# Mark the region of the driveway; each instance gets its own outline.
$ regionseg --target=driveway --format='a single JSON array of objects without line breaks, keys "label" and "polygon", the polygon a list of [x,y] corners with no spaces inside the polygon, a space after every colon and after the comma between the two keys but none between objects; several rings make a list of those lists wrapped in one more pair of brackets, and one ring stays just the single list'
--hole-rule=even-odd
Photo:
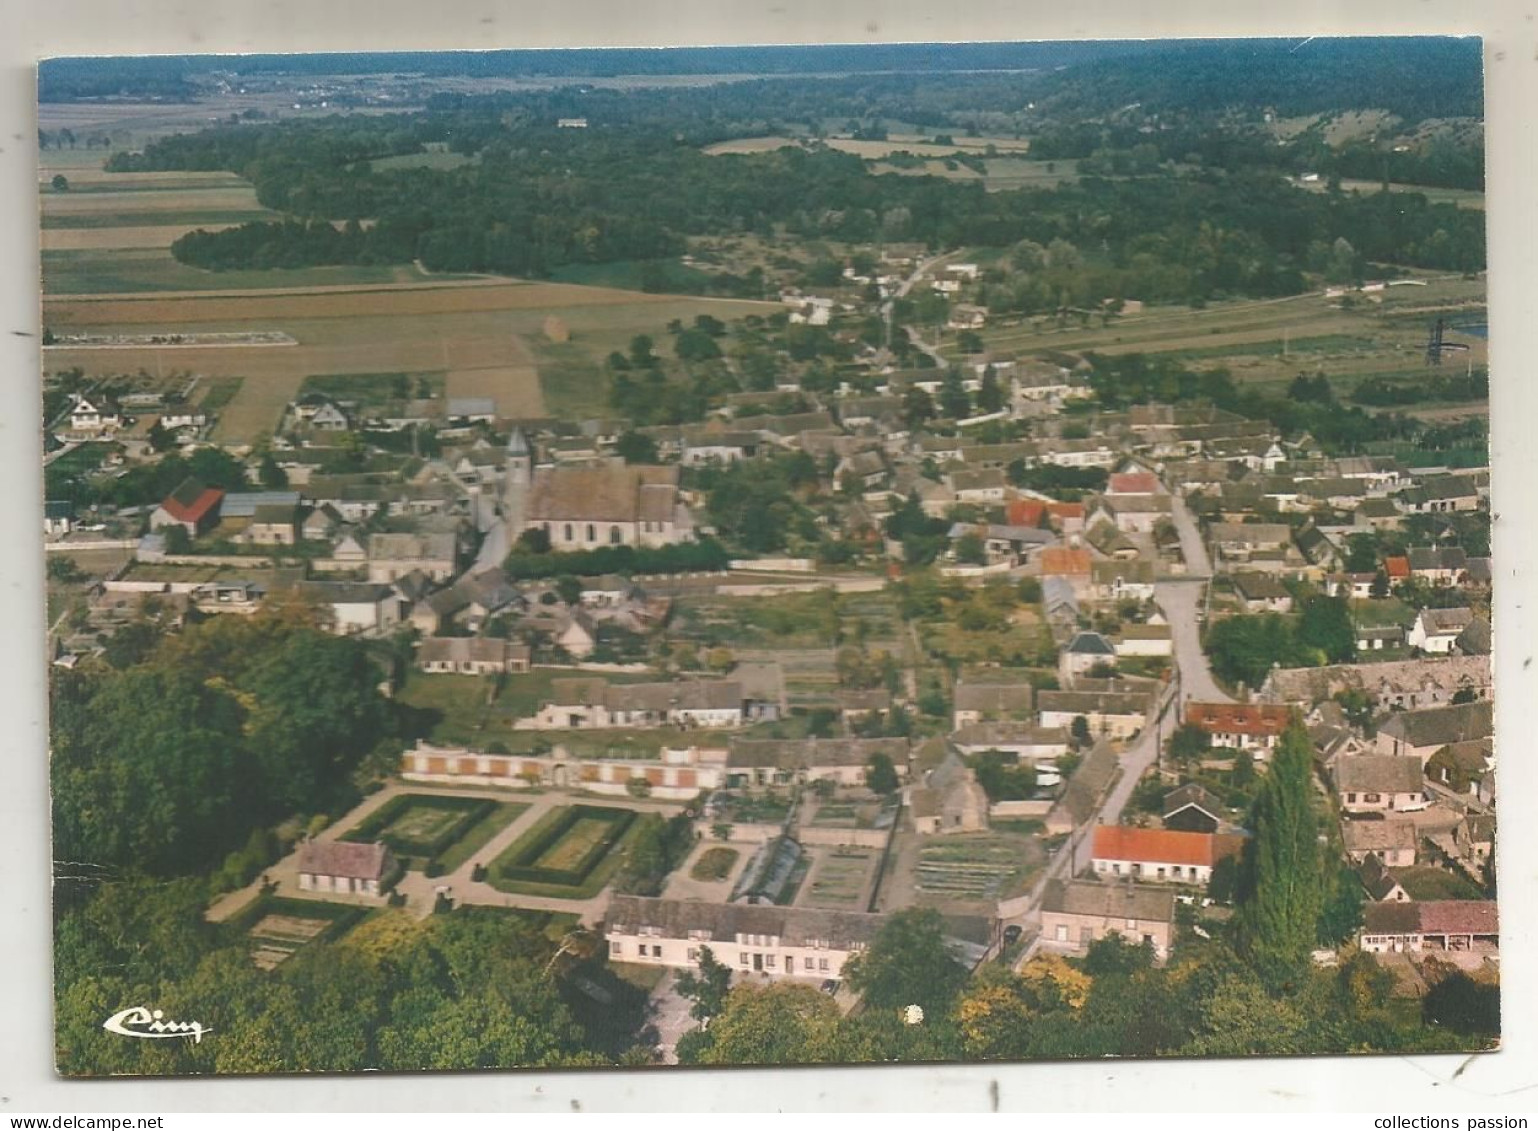
[{"label": "driveway", "polygon": [[677,1064],[676,1046],[682,1036],[699,1025],[688,1013],[694,1004],[676,991],[676,975],[670,971],[653,992],[650,999],[650,1021],[658,1033],[659,1050],[664,1064]]}]

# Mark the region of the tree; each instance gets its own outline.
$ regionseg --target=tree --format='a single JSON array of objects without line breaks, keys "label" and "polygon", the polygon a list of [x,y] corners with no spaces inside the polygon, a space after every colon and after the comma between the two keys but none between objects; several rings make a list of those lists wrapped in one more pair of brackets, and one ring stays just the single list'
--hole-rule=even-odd
[{"label": "tree", "polygon": [[970,410],[970,398],[963,385],[961,371],[953,367],[947,373],[942,383],[939,395],[939,409],[944,416],[954,420],[966,417]]},{"label": "tree", "polygon": [[902,400],[902,414],[904,421],[910,429],[918,427],[935,416],[936,411],[934,401],[926,390],[917,385],[912,385],[904,394]]},{"label": "tree", "polygon": [[67,584],[80,581],[86,576],[73,558],[65,555],[50,555],[47,560],[46,574],[49,580]]},{"label": "tree", "polygon": [[1253,808],[1250,822],[1255,834],[1246,844],[1239,883],[1238,938],[1240,952],[1274,991],[1296,984],[1306,973],[1317,937],[1324,900],[1324,874],[1320,857],[1312,775],[1312,745],[1300,719],[1295,716],[1281,736]]},{"label": "tree", "polygon": [[983,540],[978,534],[968,533],[956,540],[953,549],[957,561],[965,564],[982,565],[987,564],[986,548]]},{"label": "tree", "polygon": [[1296,630],[1298,644],[1321,651],[1327,663],[1348,663],[1355,657],[1355,635],[1346,598],[1311,594],[1302,599],[1301,615]]},{"label": "tree", "polygon": [[61,192],[69,191],[70,185],[68,179],[62,174],[55,174],[52,178],[50,183],[54,191]]},{"label": "tree", "polygon": [[653,352],[654,341],[649,335],[641,334],[633,337],[630,342],[628,359],[633,366],[644,369],[654,367],[659,364],[659,360]]},{"label": "tree", "polygon": [[1347,551],[1345,565],[1347,571],[1353,573],[1365,573],[1372,572],[1378,567],[1378,557],[1376,540],[1369,534],[1351,535],[1347,540]]},{"label": "tree", "polygon": [[653,464],[657,462],[658,456],[656,442],[650,437],[634,431],[627,431],[619,436],[616,442],[615,451],[628,464]]},{"label": "tree", "polygon": [[556,578],[555,585],[557,594],[561,601],[569,607],[573,607],[580,603],[583,587],[580,579],[570,574],[563,574]]},{"label": "tree", "polygon": [[833,1058],[841,1013],[833,999],[809,985],[778,983],[765,986],[740,985],[729,991],[722,1011],[714,1017],[703,1037],[680,1043],[677,1050],[680,1062],[713,1065],[820,1063]]},{"label": "tree", "polygon": [[289,482],[287,474],[278,464],[270,451],[263,453],[259,464],[258,473],[259,480],[263,486],[272,489],[282,489],[287,487]]},{"label": "tree", "polygon": [[165,541],[166,552],[170,554],[186,554],[192,549],[192,540],[191,536],[185,527],[179,524],[174,524],[162,528]]},{"label": "tree", "polygon": [[1076,715],[1072,720],[1070,726],[1070,735],[1075,744],[1082,747],[1091,743],[1091,734],[1089,722],[1086,716]]},{"label": "tree", "polygon": [[680,995],[693,1001],[689,1016],[701,1021],[716,1016],[724,1008],[732,976],[730,968],[716,960],[711,949],[707,946],[700,948],[698,972],[686,971],[677,976],[675,987]]},{"label": "tree", "polygon": [[865,950],[851,957],[844,965],[844,975],[848,985],[860,994],[868,1007],[898,1009],[915,1004],[923,1009],[927,1017],[946,1014],[967,977],[967,969],[951,953],[945,938],[945,923],[939,912],[931,908],[908,908],[891,915]]},{"label": "tree", "polygon": [[884,795],[888,795],[898,790],[899,782],[895,767],[890,757],[884,753],[878,751],[872,755],[867,765],[866,784],[874,792]]},{"label": "tree", "polygon": [[626,790],[629,795],[637,799],[649,797],[651,793],[651,785],[645,777],[632,777],[626,783]]},{"label": "tree", "polygon": [[1390,583],[1386,571],[1380,567],[1375,572],[1369,591],[1371,598],[1380,600],[1387,598],[1390,593]]},{"label": "tree", "polygon": [[1211,735],[1200,727],[1189,724],[1182,724],[1172,733],[1169,744],[1169,757],[1174,761],[1184,763],[1203,757],[1211,747]]},{"label": "tree", "polygon": [[990,365],[984,371],[977,396],[977,407],[980,412],[988,414],[999,412],[1003,407],[1004,396],[994,368]]}]

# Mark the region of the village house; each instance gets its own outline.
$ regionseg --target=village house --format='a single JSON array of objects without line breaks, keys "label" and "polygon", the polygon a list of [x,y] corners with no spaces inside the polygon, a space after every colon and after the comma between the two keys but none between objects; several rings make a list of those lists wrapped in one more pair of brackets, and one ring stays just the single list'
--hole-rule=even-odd
[{"label": "village house", "polygon": [[1117,657],[1171,657],[1174,651],[1172,630],[1168,624],[1158,623],[1124,623],[1117,631],[1113,643]]},{"label": "village house", "polygon": [[1486,791],[1481,788],[1487,780],[1494,781],[1495,758],[1492,738],[1450,743],[1438,750],[1426,761],[1424,773],[1428,780],[1442,786],[1454,795],[1472,797],[1486,804],[1494,803],[1493,787],[1485,800]]},{"label": "village house", "polygon": [[991,750],[1011,756],[1018,763],[1052,762],[1069,751],[1069,731],[1059,728],[1045,728],[1026,722],[997,721],[972,723],[957,729],[949,738],[957,752],[968,758]]},{"label": "village house", "polygon": [[256,507],[245,527],[237,536],[235,540],[243,544],[268,546],[277,545],[294,545],[298,540],[297,507],[293,505],[266,504]]},{"label": "village house", "polygon": [[912,786],[907,791],[908,807],[915,831],[922,835],[929,835],[988,831],[989,823],[989,801],[986,793],[977,781],[975,772],[951,752],[939,767],[929,772],[923,784]]},{"label": "village house", "polygon": [[1442,747],[1455,743],[1473,741],[1490,737],[1493,733],[1493,703],[1487,699],[1473,702],[1421,710],[1394,712],[1379,723],[1374,741],[1375,750],[1381,754],[1417,758],[1423,765]]},{"label": "village house", "polygon": [[459,540],[454,533],[376,533],[369,536],[367,550],[369,582],[389,583],[406,574],[419,570],[435,581],[443,582],[453,577],[458,567]]},{"label": "village house", "polygon": [[217,488],[207,487],[194,478],[187,478],[150,514],[150,531],[158,531],[178,525],[193,539],[211,529],[219,521],[219,507],[225,492]]},{"label": "village house", "polygon": [[74,515],[74,503],[68,500],[47,500],[44,506],[44,532],[46,536],[60,537],[69,533],[73,529]]},{"label": "village house", "polygon": [[1090,631],[1077,632],[1060,653],[1058,659],[1058,675],[1065,685],[1071,687],[1078,676],[1090,674],[1097,668],[1114,669],[1116,662],[1116,650],[1109,640],[1099,633]]},{"label": "village house", "polygon": [[900,781],[906,780],[909,773],[910,748],[906,739],[751,739],[732,736],[727,759],[727,783],[731,788],[799,784],[828,780],[843,786],[864,786],[871,759],[882,753],[891,761]]},{"label": "village house", "polygon": [[734,680],[711,681],[699,680],[660,683],[610,684],[600,678],[575,678],[552,679],[550,696],[533,716],[516,721],[516,729],[554,730],[559,729],[650,728],[663,726],[732,728],[774,713],[773,707],[745,700],[742,686]]},{"label": "village house", "polygon": [[1379,625],[1377,626],[1359,626],[1354,629],[1357,652],[1367,652],[1400,649],[1405,643],[1405,631],[1400,625]]},{"label": "village house", "polygon": [[1410,646],[1428,654],[1443,655],[1452,653],[1460,636],[1474,619],[1474,613],[1470,608],[1428,608],[1420,610],[1405,639]]},{"label": "village house", "polygon": [[416,657],[416,666],[423,672],[480,675],[529,671],[531,651],[528,646],[502,639],[470,637],[430,637],[421,641]]},{"label": "village house", "polygon": [[300,847],[297,859],[298,884],[300,891],[380,897],[386,894],[390,886],[400,874],[401,869],[389,848],[381,842],[365,843],[310,840]]},{"label": "village house", "polygon": [[1203,832],[1138,828],[1116,825],[1097,825],[1093,831],[1091,867],[1102,878],[1130,877],[1134,880],[1205,885],[1210,881],[1214,867],[1223,859],[1237,857],[1243,843],[1243,837]]},{"label": "village house", "polygon": [[1187,704],[1185,723],[1207,733],[1213,746],[1248,751],[1259,760],[1267,759],[1276,746],[1291,717],[1290,707],[1257,703],[1215,703],[1192,701]]},{"label": "village house", "polygon": [[1147,714],[1153,703],[1153,696],[1135,692],[1059,691],[1038,691],[1037,698],[1040,726],[1051,729],[1060,728],[1071,729],[1075,718],[1084,717],[1092,735],[1123,739],[1134,737],[1147,722]]},{"label": "village house", "polygon": [[1034,689],[1024,678],[988,680],[981,676],[965,677],[956,684],[953,694],[953,728],[957,730],[980,722],[1012,719],[1025,720],[1034,717]]},{"label": "village house", "polygon": [[1373,902],[1385,902],[1402,903],[1411,901],[1409,895],[1392,872],[1382,862],[1376,854],[1369,853],[1357,867],[1357,874],[1367,895]]},{"label": "village house", "polygon": [[1456,586],[1466,580],[1468,568],[1468,555],[1461,546],[1442,547],[1411,547],[1407,553],[1411,576],[1437,586]]},{"label": "village house", "polygon": [[1166,794],[1162,806],[1162,824],[1165,829],[1197,833],[1215,833],[1224,823],[1227,807],[1209,791],[1199,784],[1189,783]]},{"label": "village house", "polygon": [[1088,550],[1076,548],[1054,546],[1043,549],[1039,561],[1044,585],[1049,578],[1064,578],[1072,587],[1075,595],[1080,601],[1090,596],[1092,556]]},{"label": "village house", "polygon": [[1374,531],[1391,531],[1400,529],[1403,524],[1402,513],[1392,500],[1381,497],[1371,497],[1363,499],[1356,507],[1353,516],[1353,527]]},{"label": "village house", "polygon": [[330,609],[331,631],[337,635],[359,635],[376,636],[389,634],[399,624],[401,602],[394,590],[388,584],[351,582],[303,581],[296,588],[307,599]]},{"label": "village house", "polygon": [[1478,510],[1482,502],[1479,491],[1471,477],[1459,475],[1429,476],[1420,484],[1401,491],[1395,496],[1396,502],[1406,514],[1468,512]]},{"label": "village house", "polygon": [[1342,820],[1341,827],[1343,846],[1347,856],[1356,863],[1361,863],[1370,854],[1375,854],[1387,867],[1409,867],[1416,864],[1421,835],[1412,817],[1395,817],[1370,819]]},{"label": "village house", "polygon": [[680,499],[677,467],[612,464],[601,466],[567,466],[537,469],[530,487],[520,530],[541,529],[547,534],[553,550],[568,551],[618,545],[655,547],[693,540],[693,518]]},{"label": "village house", "polygon": [[1293,610],[1293,598],[1291,592],[1271,575],[1247,571],[1231,574],[1231,583],[1246,612],[1253,613],[1270,612],[1287,613]]},{"label": "village house", "polygon": [[1045,948],[1083,954],[1094,941],[1116,935],[1132,945],[1147,944],[1160,962],[1169,956],[1174,939],[1175,899],[1173,891],[1129,883],[1050,880],[1045,887],[1041,908],[1041,944]]},{"label": "village house", "polygon": [[771,978],[839,979],[847,959],[867,948],[884,922],[882,916],[857,912],[811,910],[760,903],[715,903],[616,895],[610,899],[602,928],[611,960],[696,971],[703,949],[708,947],[715,959],[744,977],[750,974]]},{"label": "village house", "polygon": [[1092,595],[1100,600],[1121,602],[1130,599],[1144,601],[1153,598],[1155,583],[1155,564],[1145,559],[1092,561],[1091,568]]},{"label": "village house", "polygon": [[126,425],[127,419],[108,398],[103,397],[75,395],[68,411],[69,430],[74,433],[90,435],[110,434]]},{"label": "village house", "polygon": [[288,406],[295,424],[319,432],[344,432],[352,426],[349,416],[339,403],[324,394],[310,392]]},{"label": "village house", "polygon": [[1488,654],[1335,665],[1316,668],[1272,669],[1256,697],[1269,703],[1289,703],[1307,707],[1330,699],[1344,691],[1361,691],[1382,710],[1413,710],[1449,704],[1455,695],[1485,699],[1491,692],[1490,660]]},{"label": "village house", "polygon": [[1373,902],[1363,908],[1363,924],[1359,934],[1360,948],[1367,953],[1480,952],[1495,954],[1499,946],[1499,920],[1497,904],[1493,901],[1469,900],[1443,900],[1418,902]]},{"label": "village house", "polygon": [[1213,523],[1209,529],[1209,539],[1212,551],[1220,563],[1231,570],[1237,565],[1253,563],[1267,553],[1285,553],[1292,545],[1291,529],[1285,524],[1237,523]]},{"label": "village house", "polygon": [[986,468],[975,469],[965,468],[948,473],[945,480],[954,493],[957,501],[965,503],[991,503],[1003,501],[1007,485],[1005,474],[1002,470]]},{"label": "village house", "polygon": [[701,789],[718,789],[724,785],[727,753],[724,747],[663,747],[658,758],[574,757],[559,743],[547,754],[521,755],[475,752],[467,749],[435,746],[419,740],[415,748],[402,754],[401,775],[407,781],[452,785],[474,784],[523,789],[544,787],[573,788],[610,796],[628,796],[631,781],[646,780],[653,797],[683,801],[695,798]]},{"label": "village house", "polygon": [[700,429],[692,432],[686,432],[682,439],[680,462],[687,466],[718,465],[730,464],[751,458],[757,453],[760,443],[756,434],[749,432]]},{"label": "village house", "polygon": [[1354,814],[1391,811],[1407,812],[1425,809],[1430,799],[1425,787],[1423,766],[1420,759],[1413,757],[1374,755],[1336,757],[1331,766],[1331,774],[1342,810]]}]

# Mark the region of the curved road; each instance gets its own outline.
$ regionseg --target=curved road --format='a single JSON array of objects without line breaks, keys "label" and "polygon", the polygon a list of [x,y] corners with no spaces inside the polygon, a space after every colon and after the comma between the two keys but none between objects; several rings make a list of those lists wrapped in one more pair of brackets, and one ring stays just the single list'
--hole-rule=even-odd
[{"label": "curved road", "polygon": [[[1139,780],[1159,756],[1162,743],[1179,721],[1183,704],[1190,700],[1226,702],[1231,699],[1213,680],[1200,640],[1200,621],[1212,570],[1198,527],[1182,499],[1173,499],[1173,519],[1180,537],[1187,572],[1155,583],[1155,600],[1171,625],[1175,676],[1151,721],[1120,754],[1121,773],[1094,816],[1078,828],[1053,859],[1033,890],[1026,911],[1010,919],[1027,926],[1039,926],[1040,905],[1047,881],[1079,874],[1090,865],[1094,825],[1118,823]],[[1029,957],[1033,949],[1028,947],[1020,962]]]}]

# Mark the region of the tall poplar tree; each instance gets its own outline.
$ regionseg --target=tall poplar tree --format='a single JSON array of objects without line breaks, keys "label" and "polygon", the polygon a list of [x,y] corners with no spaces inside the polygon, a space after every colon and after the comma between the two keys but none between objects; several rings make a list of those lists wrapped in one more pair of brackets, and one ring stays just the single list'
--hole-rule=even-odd
[{"label": "tall poplar tree", "polygon": [[1238,947],[1273,991],[1287,989],[1307,970],[1323,907],[1325,886],[1312,784],[1312,745],[1299,719],[1295,716],[1281,737],[1252,811],[1253,836],[1244,857],[1239,894]]}]

